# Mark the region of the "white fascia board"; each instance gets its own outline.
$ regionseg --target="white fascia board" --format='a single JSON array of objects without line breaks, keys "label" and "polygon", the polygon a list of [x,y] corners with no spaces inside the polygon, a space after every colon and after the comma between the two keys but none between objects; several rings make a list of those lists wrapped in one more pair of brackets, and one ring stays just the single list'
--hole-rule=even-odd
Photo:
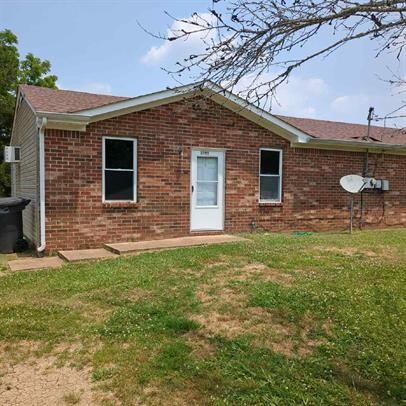
[{"label": "white fascia board", "polygon": [[[58,114],[59,120],[68,122],[79,121],[85,125],[93,122],[134,112],[143,110],[177,101],[187,97],[192,97],[199,94],[204,95],[212,99],[217,103],[224,106],[236,113],[292,142],[297,142],[301,143],[306,142],[312,137],[271,114],[249,103],[243,99],[225,90],[214,84],[209,83],[200,88],[200,83],[195,83],[171,89],[157,92],[142,96],[137,97],[90,109],[85,110],[75,113]],[[53,119],[49,113],[43,112],[50,120],[48,128],[52,125],[56,125],[56,114],[52,113]]]},{"label": "white fascia board", "polygon": [[305,143],[313,138],[309,135],[275,116],[237,96],[230,92],[210,82],[206,87],[212,94],[212,98],[218,103],[230,108],[235,112],[265,128],[269,129],[292,142]]},{"label": "white fascia board", "polygon": [[197,84],[191,84],[175,88],[157,92],[141,96],[90,109],[80,111],[74,114],[89,117],[91,123],[93,122],[130,113],[131,112],[145,110],[153,107],[170,103],[195,94],[198,90]]},{"label": "white fascia board", "polygon": [[19,107],[21,102],[21,99],[23,96],[19,87],[17,93],[16,97],[16,101],[14,111],[13,121],[11,135],[9,145],[13,145],[13,138],[15,125]]},{"label": "white fascia board", "polygon": [[15,108],[14,113],[12,129],[10,141],[10,145],[13,145],[13,137],[16,119],[18,114],[18,110],[23,100],[28,106],[32,112],[35,117],[37,117],[37,114],[34,108],[27,97],[25,95],[21,88],[22,87],[18,87],[18,91],[17,91]]},{"label": "white fascia board", "polygon": [[37,115],[38,119],[46,118],[47,120],[46,128],[51,129],[69,130],[76,131],[86,131],[86,127],[89,122],[89,117],[81,115],[70,113],[64,113],[42,112],[38,112]]},{"label": "white fascia board", "polygon": [[36,113],[39,118],[45,117],[49,120],[75,121],[82,123],[88,123],[89,121],[89,117],[81,114],[71,113],[58,113],[52,112],[40,111]]},{"label": "white fascia board", "polygon": [[56,129],[82,131],[86,131],[86,126],[90,123],[126,114],[130,112],[144,110],[156,106],[170,103],[195,94],[198,90],[196,85],[187,85],[171,90],[162,91],[121,101],[92,109],[83,110],[73,113],[60,113],[41,111],[37,113],[37,117],[46,117],[48,120],[46,127],[50,129]]},{"label": "white fascia board", "polygon": [[331,140],[313,138],[306,143],[292,143],[292,147],[308,148],[321,149],[338,150],[351,151],[363,152],[368,151],[377,153],[382,152],[402,155],[406,154],[406,145],[398,144],[370,143],[360,141],[338,140],[331,139]]}]

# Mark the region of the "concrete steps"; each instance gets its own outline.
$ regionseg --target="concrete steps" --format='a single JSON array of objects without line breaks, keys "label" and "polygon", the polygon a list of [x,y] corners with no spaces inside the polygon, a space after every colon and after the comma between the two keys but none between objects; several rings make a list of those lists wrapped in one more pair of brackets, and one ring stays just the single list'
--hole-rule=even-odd
[{"label": "concrete steps", "polygon": [[158,250],[183,247],[203,245],[220,244],[233,242],[246,241],[244,238],[230,235],[212,235],[210,236],[197,236],[174,238],[169,239],[131,242],[116,243],[110,244],[105,244],[105,247],[109,250],[120,255],[143,251],[154,250]]},{"label": "concrete steps", "polygon": [[230,243],[235,242],[248,241],[241,237],[229,235],[204,235],[202,236],[193,236],[156,240],[105,244],[105,248],[74,250],[63,250],[58,252],[58,257],[31,258],[31,257],[22,259],[9,261],[8,264],[11,271],[21,271],[60,267],[66,262],[73,262],[92,261],[110,259],[118,257],[119,255],[139,253],[145,251],[153,251],[193,246]]},{"label": "concrete steps", "polygon": [[103,248],[98,248],[100,249],[95,249],[73,250],[59,251],[58,254],[60,257],[68,262],[76,262],[94,260],[108,259],[117,257],[117,255],[110,251]]},{"label": "concrete steps", "polygon": [[29,271],[41,269],[52,268],[56,268],[62,266],[64,262],[61,258],[55,257],[46,257],[42,258],[27,258],[16,260],[9,261],[8,263],[10,270],[14,272],[19,271]]}]

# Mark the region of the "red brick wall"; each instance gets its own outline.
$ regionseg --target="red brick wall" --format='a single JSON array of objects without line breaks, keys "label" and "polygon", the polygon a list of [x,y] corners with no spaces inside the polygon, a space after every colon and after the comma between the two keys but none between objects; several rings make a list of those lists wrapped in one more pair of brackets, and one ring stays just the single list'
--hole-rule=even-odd
[{"label": "red brick wall", "polygon": [[[183,101],[90,124],[86,132],[46,130],[45,140],[46,174],[46,234],[48,250],[96,247],[108,242],[161,238],[189,234],[189,221],[190,161],[191,147],[215,147],[226,148],[225,232],[250,232],[253,221],[259,229],[272,231],[345,229],[348,222],[348,196],[339,185],[340,176],[352,173],[362,174],[364,153],[291,148],[287,141],[210,101],[200,103]],[[138,204],[102,204],[102,139],[103,135],[134,137],[138,139]],[[370,161],[375,170],[375,177],[389,179],[391,191],[383,193],[375,191],[364,193],[367,226],[384,227],[406,225],[406,160],[404,156],[370,154]],[[262,205],[258,203],[258,183],[259,151],[260,147],[283,148],[283,203],[278,205]],[[359,217],[358,202],[360,196],[355,196],[356,216]]]}]

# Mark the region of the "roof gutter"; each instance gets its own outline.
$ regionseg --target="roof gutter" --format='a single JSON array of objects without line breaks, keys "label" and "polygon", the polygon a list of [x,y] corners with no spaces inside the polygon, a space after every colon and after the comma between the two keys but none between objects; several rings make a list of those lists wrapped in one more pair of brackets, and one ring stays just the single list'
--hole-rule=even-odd
[{"label": "roof gutter", "polygon": [[72,113],[64,113],[42,112],[38,112],[36,116],[40,119],[46,118],[47,122],[46,127],[49,129],[72,130],[73,131],[86,131],[86,127],[89,123],[89,117],[83,115]]},{"label": "roof gutter", "polygon": [[39,203],[40,225],[40,239],[39,244],[37,247],[37,252],[38,256],[42,256],[45,250],[46,246],[45,221],[45,147],[44,136],[45,128],[47,124],[47,117],[37,118],[38,137],[39,147],[39,195],[40,199]]},{"label": "roof gutter", "polygon": [[307,142],[303,143],[292,143],[291,146],[294,147],[308,148],[325,149],[343,150],[350,151],[358,151],[365,152],[366,150],[377,153],[381,152],[399,154],[406,154],[406,145],[398,144],[394,144],[376,143],[361,141],[337,140],[332,139],[330,140],[314,138],[310,138]]}]

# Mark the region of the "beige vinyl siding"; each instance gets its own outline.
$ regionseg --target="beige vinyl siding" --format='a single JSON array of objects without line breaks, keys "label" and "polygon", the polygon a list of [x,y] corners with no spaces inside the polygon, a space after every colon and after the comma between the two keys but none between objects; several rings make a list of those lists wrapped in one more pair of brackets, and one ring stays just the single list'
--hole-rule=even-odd
[{"label": "beige vinyl siding", "polygon": [[39,232],[38,193],[38,138],[37,136],[38,132],[36,124],[36,118],[29,106],[27,102],[23,99],[17,109],[12,138],[11,145],[17,146],[21,146],[21,162],[11,164],[12,168],[11,178],[12,182],[12,195],[18,197],[30,198],[31,202],[23,212],[23,224],[24,234],[31,243],[37,244]]}]

